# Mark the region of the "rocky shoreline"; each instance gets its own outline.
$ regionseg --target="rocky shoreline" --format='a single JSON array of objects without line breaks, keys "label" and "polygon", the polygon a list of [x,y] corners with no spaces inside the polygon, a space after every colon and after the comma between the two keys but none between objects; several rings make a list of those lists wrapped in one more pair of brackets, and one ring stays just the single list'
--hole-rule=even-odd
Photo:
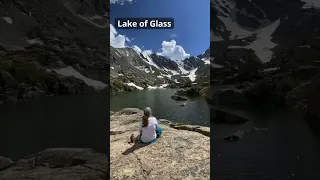
[{"label": "rocky shoreline", "polygon": [[107,155],[96,152],[90,149],[80,148],[50,148],[35,154],[31,155],[17,161],[18,162],[13,162],[11,159],[0,156],[0,180],[26,180],[33,179],[38,180],[42,179],[61,180],[80,180],[78,179],[87,180],[105,180],[109,179],[109,168],[108,159]]},{"label": "rocky shoreline", "polygon": [[179,124],[168,121],[169,120],[159,119],[160,126],[163,128],[163,133],[162,137],[158,139],[156,143],[147,146],[139,145],[135,147],[128,143],[129,138],[131,134],[137,132],[140,120],[143,114],[143,111],[135,108],[127,108],[117,112],[110,112],[110,179],[195,179],[209,179],[210,175],[210,127],[205,127]]}]

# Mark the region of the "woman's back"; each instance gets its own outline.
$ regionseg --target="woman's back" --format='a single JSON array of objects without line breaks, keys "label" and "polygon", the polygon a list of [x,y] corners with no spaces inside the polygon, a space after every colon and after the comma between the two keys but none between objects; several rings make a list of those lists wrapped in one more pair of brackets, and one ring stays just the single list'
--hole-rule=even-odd
[{"label": "woman's back", "polygon": [[142,130],[141,141],[146,143],[152,141],[157,138],[156,131],[156,126],[158,125],[157,120],[155,117],[149,117],[148,120],[148,125],[146,127],[142,127],[142,121],[140,121],[140,128],[138,129]]}]

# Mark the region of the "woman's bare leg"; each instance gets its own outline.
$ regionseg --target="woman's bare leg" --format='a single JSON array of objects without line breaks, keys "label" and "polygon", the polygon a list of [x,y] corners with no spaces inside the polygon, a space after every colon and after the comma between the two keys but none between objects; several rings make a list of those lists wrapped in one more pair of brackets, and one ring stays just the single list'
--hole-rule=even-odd
[{"label": "woman's bare leg", "polygon": [[139,133],[136,137],[134,133],[133,133],[130,138],[130,143],[138,144],[136,143],[138,143],[139,135]]},{"label": "woman's bare leg", "polygon": [[134,145],[136,145],[138,143],[139,135],[135,137],[134,136],[133,141]]}]

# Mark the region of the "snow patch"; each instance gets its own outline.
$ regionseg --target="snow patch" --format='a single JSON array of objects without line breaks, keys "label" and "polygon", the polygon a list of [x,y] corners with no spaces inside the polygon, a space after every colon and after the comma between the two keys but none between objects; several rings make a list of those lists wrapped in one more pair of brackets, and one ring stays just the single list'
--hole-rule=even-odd
[{"label": "snow patch", "polygon": [[155,86],[148,86],[148,89],[157,89],[159,87]]},{"label": "snow patch", "polygon": [[12,24],[13,22],[11,17],[2,17],[2,19],[4,19],[8,24]]},{"label": "snow patch", "polygon": [[119,73],[118,76],[124,76],[124,74]]},{"label": "snow patch", "polygon": [[161,79],[165,77],[159,75],[159,76],[156,77],[159,78]]},{"label": "snow patch", "polygon": [[130,83],[126,83],[126,85],[134,87],[138,89],[138,90],[142,90],[145,89],[141,87],[136,85],[137,84],[135,84],[131,82]]},{"label": "snow patch", "polygon": [[245,61],[244,60],[240,58],[240,61],[244,64],[247,62]]},{"label": "snow patch", "polygon": [[273,67],[275,68],[268,68],[261,70],[264,72],[268,72],[275,71],[281,68],[277,67]]},{"label": "snow patch", "polygon": [[199,68],[196,68],[192,70],[188,73],[190,74],[186,76],[181,76],[184,77],[188,77],[193,83],[196,79],[196,76],[198,75],[195,74],[198,69]]},{"label": "snow patch", "polygon": [[150,73],[152,71],[148,69],[152,69],[150,68],[146,68],[143,66],[133,66],[136,67],[138,70],[143,71],[146,73]]},{"label": "snow patch", "polygon": [[91,20],[98,20],[98,19],[102,20],[104,18],[100,17],[102,16],[96,15],[88,18]]},{"label": "snow patch", "polygon": [[320,1],[318,0],[301,0],[306,3],[303,7],[304,9],[313,8],[320,8]]},{"label": "snow patch", "polygon": [[108,24],[102,25],[98,24],[94,22],[92,22],[90,18],[84,17],[80,15],[78,15],[79,17],[88,22],[97,27],[102,28],[108,28],[109,27]]},{"label": "snow patch", "polygon": [[186,70],[181,66],[179,65],[178,67],[181,72],[181,74],[186,74],[190,73],[190,72]]},{"label": "snow patch", "polygon": [[148,86],[148,89],[162,89],[166,88],[169,84],[163,84],[158,87],[159,86]]},{"label": "snow patch", "polygon": [[262,63],[266,63],[270,61],[272,57],[273,53],[271,49],[275,47],[278,44],[276,44],[271,41],[272,37],[271,36],[280,24],[280,19],[279,19],[270,25],[258,31],[261,31],[259,32],[258,33],[257,38],[254,42],[247,46],[249,48],[253,49],[262,62]]},{"label": "snow patch", "polygon": [[212,68],[217,69],[225,67],[220,65],[219,65],[212,62],[210,63],[212,67]]},{"label": "snow patch", "polygon": [[114,69],[114,67],[111,67],[111,69]]},{"label": "snow patch", "polygon": [[161,88],[165,88],[170,84],[163,84],[159,87]]},{"label": "snow patch", "polygon": [[204,63],[207,65],[210,64],[210,58],[204,58],[200,59],[205,62]]},{"label": "snow patch", "polygon": [[139,56],[140,57],[144,60],[143,61],[152,66],[156,67],[158,69],[162,69],[157,66],[157,65],[150,56],[152,53],[151,51],[147,50],[146,50],[142,52],[142,55],[147,59],[142,58],[138,52],[137,53]]},{"label": "snow patch", "polygon": [[43,41],[40,39],[38,38],[34,38],[36,39],[29,39],[28,38],[27,43],[32,44],[39,44],[43,45]]},{"label": "snow patch", "polygon": [[234,21],[229,17],[218,16],[219,19],[223,21],[224,25],[225,25],[227,30],[231,31],[232,34],[231,35],[230,39],[235,39],[247,37],[253,34],[251,33],[253,32],[244,29],[238,25],[238,23]]},{"label": "snow patch", "polygon": [[96,89],[102,89],[106,87],[107,87],[107,85],[100,81],[94,80],[86,77],[81,74],[72,67],[71,66],[67,66],[69,67],[58,69],[53,69],[56,73],[61,74],[61,75],[69,77],[72,76],[78,79],[82,80],[89,86],[91,86],[95,88]]},{"label": "snow patch", "polygon": [[[179,75],[181,73],[176,72],[178,71],[168,69],[164,67],[163,70],[167,72],[171,72],[173,74],[169,76],[175,75]],[[171,78],[171,77],[170,76],[170,78]]]},{"label": "snow patch", "polygon": [[259,30],[254,32],[257,36],[256,35],[256,40],[251,43],[250,45],[244,46],[229,46],[229,48],[241,48],[250,49],[254,50],[256,55],[258,56],[262,63],[265,63],[270,62],[271,59],[273,54],[272,49],[278,44],[276,44],[271,41],[272,37],[271,36],[275,30],[276,30],[280,23],[280,19],[279,19],[270,25]]},{"label": "snow patch", "polygon": [[116,52],[115,51],[116,55],[119,55],[117,56],[122,57]]},{"label": "snow patch", "polygon": [[166,75],[162,75],[169,78],[170,80],[172,77],[172,75],[168,74],[164,74]]},{"label": "snow patch", "polygon": [[180,83],[180,81],[179,83],[177,79],[174,79],[174,82],[178,84]]},{"label": "snow patch", "polygon": [[301,46],[298,47],[302,48],[311,48],[311,46],[309,45],[305,45]]}]

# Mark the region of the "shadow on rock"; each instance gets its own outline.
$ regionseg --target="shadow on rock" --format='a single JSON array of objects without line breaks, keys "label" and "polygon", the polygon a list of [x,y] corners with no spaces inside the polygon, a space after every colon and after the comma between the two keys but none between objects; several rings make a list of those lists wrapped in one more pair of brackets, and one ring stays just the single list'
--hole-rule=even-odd
[{"label": "shadow on rock", "polygon": [[126,155],[127,155],[134,152],[136,150],[144,147],[150,145],[148,144],[144,144],[140,143],[135,145],[134,145],[126,150],[126,151],[121,154]]}]

